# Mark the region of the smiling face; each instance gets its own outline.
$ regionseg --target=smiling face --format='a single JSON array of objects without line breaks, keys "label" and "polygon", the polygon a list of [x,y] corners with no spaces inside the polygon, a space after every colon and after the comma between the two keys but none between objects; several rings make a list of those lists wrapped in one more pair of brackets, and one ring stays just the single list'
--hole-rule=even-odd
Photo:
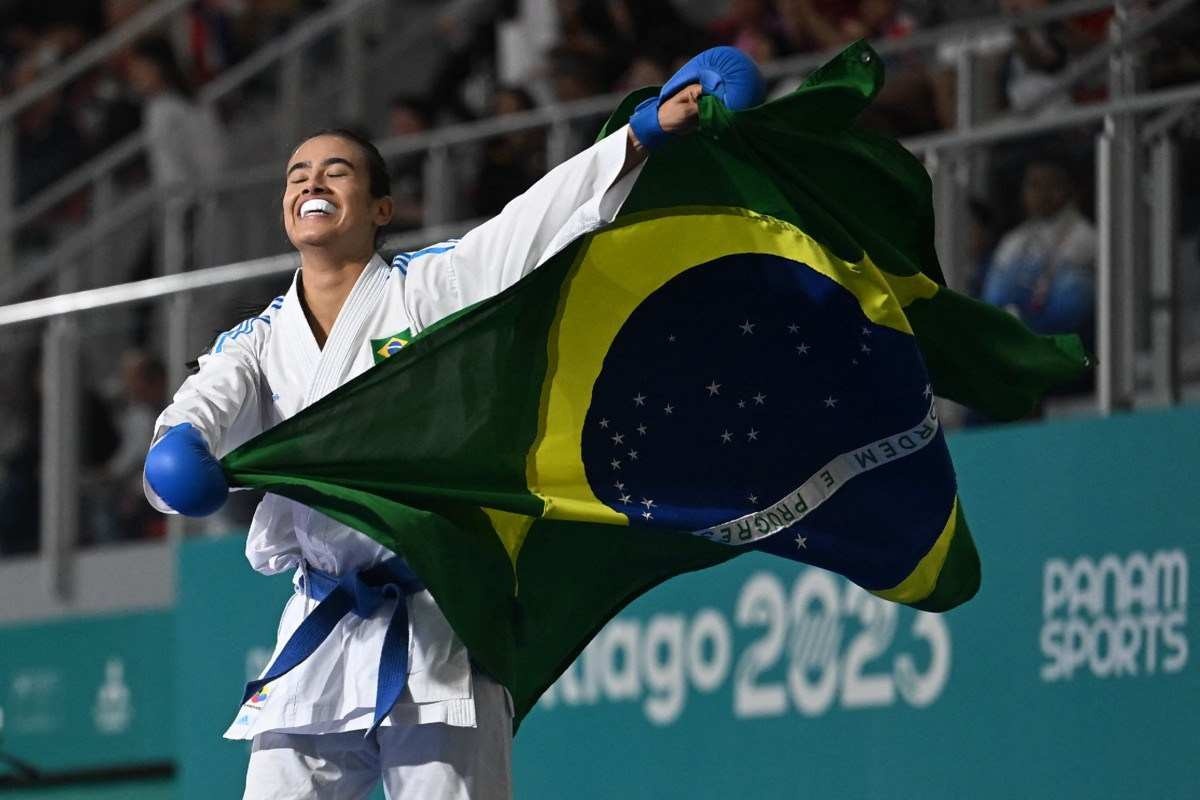
[{"label": "smiling face", "polygon": [[336,135],[320,135],[307,140],[298,147],[289,160],[282,203],[284,227],[290,242],[299,250],[326,250],[329,254],[353,258],[373,252],[376,229],[391,219],[392,205],[390,197],[372,197],[370,172],[365,154],[359,144]]}]

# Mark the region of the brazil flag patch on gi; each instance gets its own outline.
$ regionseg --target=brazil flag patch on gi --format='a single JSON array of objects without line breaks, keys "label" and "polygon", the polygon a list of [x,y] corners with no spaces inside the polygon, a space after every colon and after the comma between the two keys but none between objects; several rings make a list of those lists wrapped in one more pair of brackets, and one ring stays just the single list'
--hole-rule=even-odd
[{"label": "brazil flag patch on gi", "polygon": [[375,365],[380,363],[398,352],[412,340],[411,330],[407,328],[397,333],[380,339],[371,339],[371,346]]}]

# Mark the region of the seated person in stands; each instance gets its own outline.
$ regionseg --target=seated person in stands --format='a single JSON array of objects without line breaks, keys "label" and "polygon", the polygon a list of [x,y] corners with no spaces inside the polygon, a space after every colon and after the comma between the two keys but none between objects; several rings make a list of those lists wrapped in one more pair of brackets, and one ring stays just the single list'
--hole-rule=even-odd
[{"label": "seated person in stands", "polygon": [[1078,333],[1088,342],[1092,334],[1094,307],[1094,270],[1097,248],[1097,231],[1075,206],[1073,182],[1067,168],[1052,161],[1037,160],[1026,166],[1022,191],[1025,220],[1002,237],[983,285],[982,300],[1006,308],[1039,333]]}]

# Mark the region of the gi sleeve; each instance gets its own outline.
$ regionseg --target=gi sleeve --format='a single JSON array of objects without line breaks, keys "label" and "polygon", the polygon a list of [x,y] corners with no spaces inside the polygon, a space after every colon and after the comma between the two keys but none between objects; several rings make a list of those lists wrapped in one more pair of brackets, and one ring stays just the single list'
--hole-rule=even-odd
[{"label": "gi sleeve", "polygon": [[[189,421],[205,440],[213,454],[219,458],[263,430],[261,356],[270,333],[270,308],[261,315],[245,321],[230,331],[220,335],[209,352],[199,358],[199,370],[187,378],[176,393],[171,403],[157,418],[151,446],[171,427]],[[143,474],[143,489],[152,506],[164,513],[174,513],[150,487]]]},{"label": "gi sleeve", "polygon": [[612,221],[634,185],[640,165],[618,180],[626,159],[627,125],[553,169],[525,192],[508,203],[498,215],[469,232],[452,248],[438,257],[414,262],[407,275],[406,292],[410,315],[422,329],[453,312],[499,293],[577,239]]}]

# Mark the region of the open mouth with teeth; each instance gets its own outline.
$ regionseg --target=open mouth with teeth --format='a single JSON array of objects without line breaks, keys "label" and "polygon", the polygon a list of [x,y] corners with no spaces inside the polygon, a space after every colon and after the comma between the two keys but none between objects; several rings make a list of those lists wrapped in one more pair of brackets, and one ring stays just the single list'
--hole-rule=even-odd
[{"label": "open mouth with teeth", "polygon": [[325,217],[333,215],[336,210],[335,206],[327,200],[315,198],[304,201],[299,208],[299,217],[303,219],[313,217]]}]

